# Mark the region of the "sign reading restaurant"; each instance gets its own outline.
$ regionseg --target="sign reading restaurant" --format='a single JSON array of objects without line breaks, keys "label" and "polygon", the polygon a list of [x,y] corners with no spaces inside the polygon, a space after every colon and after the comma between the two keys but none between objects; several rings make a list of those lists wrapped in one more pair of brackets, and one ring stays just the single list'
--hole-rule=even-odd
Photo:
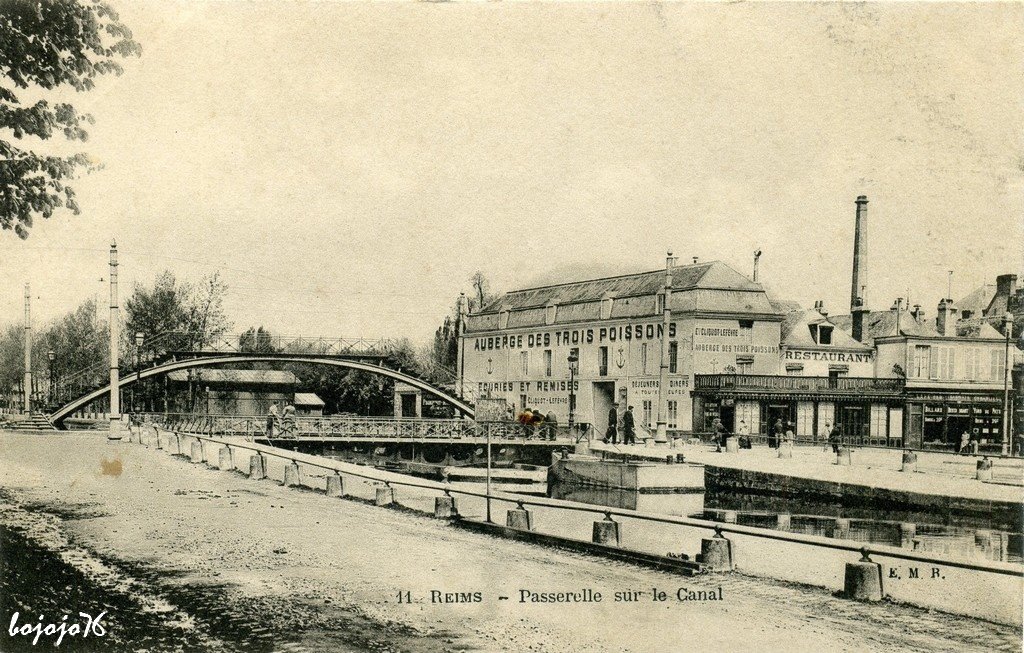
[{"label": "sign reading restaurant", "polygon": [[[649,323],[645,324],[630,324],[606,327],[496,336],[480,337],[474,339],[474,350],[516,349],[557,346],[564,346],[602,342],[628,341],[660,338],[664,331],[664,325],[659,323]],[[676,322],[669,324],[669,338],[676,338]]]},{"label": "sign reading restaurant", "polygon": [[786,350],[784,353],[784,360],[806,360],[825,361],[841,363],[854,363],[871,362],[873,357],[873,351],[863,352],[843,352],[827,351],[805,350]]}]

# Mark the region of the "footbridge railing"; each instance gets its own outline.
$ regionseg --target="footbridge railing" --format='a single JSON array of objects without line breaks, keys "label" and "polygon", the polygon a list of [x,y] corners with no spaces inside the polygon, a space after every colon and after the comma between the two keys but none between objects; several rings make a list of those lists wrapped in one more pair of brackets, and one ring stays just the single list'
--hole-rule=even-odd
[{"label": "footbridge railing", "polygon": [[368,440],[434,440],[443,441],[490,438],[497,441],[522,440],[549,440],[576,442],[590,438],[594,429],[588,424],[575,424],[572,429],[562,424],[523,425],[511,422],[477,422],[466,419],[442,419],[342,416],[301,416],[268,424],[267,416],[235,416],[195,414],[153,413],[138,416],[138,420],[179,432],[224,437],[267,438],[275,440],[324,440],[333,439]]}]

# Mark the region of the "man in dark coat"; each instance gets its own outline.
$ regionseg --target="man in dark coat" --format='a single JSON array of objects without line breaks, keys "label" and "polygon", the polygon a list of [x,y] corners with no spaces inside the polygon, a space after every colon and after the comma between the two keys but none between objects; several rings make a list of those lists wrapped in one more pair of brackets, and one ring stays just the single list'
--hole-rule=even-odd
[{"label": "man in dark coat", "polygon": [[623,443],[627,445],[636,444],[635,431],[635,423],[632,411],[634,406],[629,405],[623,417]]},{"label": "man in dark coat", "polygon": [[768,445],[772,448],[777,448],[780,439],[784,432],[784,426],[781,418],[778,418],[769,431],[768,440]]},{"label": "man in dark coat", "polygon": [[608,425],[605,437],[605,442],[609,442],[612,444],[617,444],[617,424],[618,418],[617,409],[618,403],[613,403],[608,415]]},{"label": "man in dark coat", "polygon": [[838,454],[840,444],[841,436],[841,431],[838,424],[833,426],[831,431],[829,435],[829,441],[832,445],[833,451],[834,453]]}]

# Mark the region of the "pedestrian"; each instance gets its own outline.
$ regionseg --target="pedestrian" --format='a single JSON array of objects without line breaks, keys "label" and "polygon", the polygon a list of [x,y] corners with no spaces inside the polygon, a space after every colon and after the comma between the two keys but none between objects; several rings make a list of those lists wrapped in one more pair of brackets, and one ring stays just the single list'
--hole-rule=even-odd
[{"label": "pedestrian", "polygon": [[820,439],[823,445],[823,451],[826,451],[828,446],[830,431],[831,433],[831,424],[829,421],[825,421],[819,433]]},{"label": "pedestrian", "polygon": [[292,404],[288,404],[284,409],[281,418],[281,427],[283,437],[297,438],[296,429],[296,425],[295,408]]},{"label": "pedestrian", "polygon": [[739,449],[751,449],[752,445],[750,437],[751,432],[750,427],[746,424],[745,420],[741,420],[737,429]]},{"label": "pedestrian", "polygon": [[553,410],[549,410],[548,414],[544,417],[545,427],[549,441],[556,441],[557,425],[557,417]]},{"label": "pedestrian", "polygon": [[713,432],[713,436],[716,444],[716,452],[721,452],[724,444],[725,434],[726,430],[720,419],[716,418],[713,422],[712,428]]},{"label": "pedestrian", "polygon": [[791,421],[787,423],[785,432],[783,437],[783,441],[788,444],[792,444],[796,442],[795,441],[794,425]]},{"label": "pedestrian", "polygon": [[841,430],[838,424],[833,425],[832,429],[829,434],[829,442],[831,443],[833,451],[837,455],[839,451],[840,442],[841,438]]},{"label": "pedestrian", "polygon": [[604,441],[613,445],[617,443],[618,403],[613,403],[608,414],[608,424]]},{"label": "pedestrian", "polygon": [[267,417],[266,428],[266,436],[269,440],[274,437],[274,431],[280,420],[277,403],[275,402],[271,404]]},{"label": "pedestrian", "polygon": [[529,439],[530,432],[533,415],[532,410],[528,407],[524,407],[523,411],[517,416],[517,420],[522,429],[522,437],[525,439]]},{"label": "pedestrian", "polygon": [[971,437],[971,434],[969,430],[965,428],[962,433],[960,437],[960,443],[958,451],[959,454],[965,454],[969,453],[969,449]]},{"label": "pedestrian", "polygon": [[768,442],[769,447],[777,449],[779,440],[784,431],[783,423],[781,418],[777,418],[769,431]]},{"label": "pedestrian", "polygon": [[628,445],[632,445],[636,444],[635,431],[635,422],[633,412],[633,406],[629,405],[622,418],[623,426],[623,444]]}]

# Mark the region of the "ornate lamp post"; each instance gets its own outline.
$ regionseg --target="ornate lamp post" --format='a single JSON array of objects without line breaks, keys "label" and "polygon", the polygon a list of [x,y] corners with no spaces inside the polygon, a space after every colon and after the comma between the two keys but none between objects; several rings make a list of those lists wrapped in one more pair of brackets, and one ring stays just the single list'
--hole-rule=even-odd
[{"label": "ornate lamp post", "polygon": [[48,403],[52,406],[54,403],[54,367],[55,353],[52,349],[47,351],[48,365]]},{"label": "ornate lamp post", "polygon": [[[491,429],[489,424],[485,424],[486,444],[486,488],[485,492],[486,496],[486,521],[492,524],[491,501],[491,468],[492,464],[491,455]],[[489,358],[487,371],[488,375],[487,394],[489,400],[491,396],[491,384],[490,380],[493,369],[493,359]]]},{"label": "ornate lamp post", "polygon": [[135,337],[136,366],[137,376],[135,387],[133,391],[133,412],[138,413],[139,409],[137,403],[134,399],[138,395],[141,388],[140,384],[141,380],[141,349],[145,337],[143,332],[136,332]]},{"label": "ornate lamp post", "polygon": [[568,427],[571,437],[575,424],[575,377],[578,372],[579,358],[576,350],[571,350],[568,359],[568,364],[570,376],[569,393],[568,420]]}]

